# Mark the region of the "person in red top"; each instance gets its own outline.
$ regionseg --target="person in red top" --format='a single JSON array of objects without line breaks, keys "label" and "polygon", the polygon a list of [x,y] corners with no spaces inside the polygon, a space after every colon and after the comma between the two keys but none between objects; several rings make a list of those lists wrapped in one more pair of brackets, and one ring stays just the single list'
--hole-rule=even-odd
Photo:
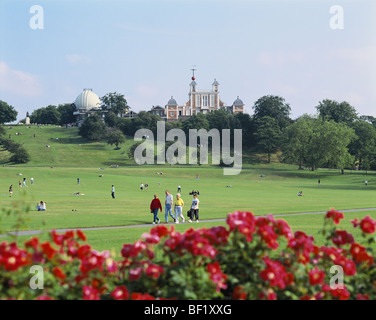
[{"label": "person in red top", "polygon": [[154,198],[151,203],[150,206],[151,213],[155,214],[154,215],[154,218],[153,223],[154,225],[157,221],[158,225],[160,222],[160,220],[157,215],[159,209],[162,213],[162,206],[157,194],[154,194]]}]

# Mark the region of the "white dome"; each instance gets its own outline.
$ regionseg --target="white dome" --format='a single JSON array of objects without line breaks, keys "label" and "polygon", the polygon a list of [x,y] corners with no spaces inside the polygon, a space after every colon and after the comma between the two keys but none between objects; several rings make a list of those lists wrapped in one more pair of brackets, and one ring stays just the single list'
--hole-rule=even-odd
[{"label": "white dome", "polygon": [[93,89],[84,89],[82,93],[78,95],[75,101],[75,105],[77,109],[84,109],[88,110],[92,109],[96,109],[100,108],[100,104],[101,104],[99,97],[91,90]]}]

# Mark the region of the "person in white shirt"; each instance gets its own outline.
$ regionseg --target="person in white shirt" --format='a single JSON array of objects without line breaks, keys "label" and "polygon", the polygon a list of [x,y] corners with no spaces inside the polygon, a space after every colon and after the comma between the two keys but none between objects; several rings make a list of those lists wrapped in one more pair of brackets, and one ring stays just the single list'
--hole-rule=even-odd
[{"label": "person in white shirt", "polygon": [[141,183],[140,188],[140,190],[143,190],[144,186],[143,183]]},{"label": "person in white shirt", "polygon": [[197,193],[196,192],[193,196],[191,208],[191,219],[190,217],[189,222],[192,222],[192,220],[194,217],[197,223],[199,222],[199,202],[200,202],[197,197]]},{"label": "person in white shirt", "polygon": [[172,212],[173,198],[173,197],[169,192],[167,189],[165,192],[166,196],[165,207],[165,220],[167,224],[168,222],[168,213],[174,220],[175,223],[176,221],[176,219]]}]

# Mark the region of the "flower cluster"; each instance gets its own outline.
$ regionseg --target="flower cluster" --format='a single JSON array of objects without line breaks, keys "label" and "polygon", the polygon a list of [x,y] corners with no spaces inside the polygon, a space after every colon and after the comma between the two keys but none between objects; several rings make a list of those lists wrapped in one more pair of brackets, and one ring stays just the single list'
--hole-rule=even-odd
[{"label": "flower cluster", "polygon": [[[50,241],[41,242],[37,237],[32,237],[21,246],[16,243],[0,242],[0,299],[75,299],[92,300],[107,299],[122,300],[187,299],[308,299],[367,300],[376,298],[376,265],[372,244],[376,241],[372,236],[376,229],[376,222],[369,216],[351,221],[353,226],[360,229],[363,241],[356,239],[349,231],[337,229],[345,214],[332,209],[325,214],[323,232],[325,245],[317,246],[314,238],[301,231],[293,232],[287,222],[268,215],[264,217],[256,217],[250,212],[237,211],[228,215],[227,222],[228,228],[221,226],[209,228],[189,229],[182,233],[162,225],[153,228],[132,244],[124,244],[119,257],[115,257],[108,251],[98,252],[86,243],[86,236],[82,231],[50,232]],[[41,265],[46,273],[44,291],[28,290],[29,268],[36,264]],[[343,271],[342,283],[333,284],[330,270],[334,266]]]}]

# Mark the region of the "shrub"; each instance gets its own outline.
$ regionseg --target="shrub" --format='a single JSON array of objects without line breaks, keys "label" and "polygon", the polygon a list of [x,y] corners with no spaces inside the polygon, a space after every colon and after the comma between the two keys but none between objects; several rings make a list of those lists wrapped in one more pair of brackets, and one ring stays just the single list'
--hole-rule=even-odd
[{"label": "shrub", "polygon": [[16,149],[16,150],[10,158],[10,161],[18,164],[23,163],[27,163],[29,160],[30,162],[30,156],[28,152],[24,147],[21,146]]},{"label": "shrub", "polygon": [[[376,273],[374,253],[371,246],[375,241],[374,236],[376,222],[369,217],[352,221],[354,227],[361,229],[363,242],[356,242],[352,234],[336,228],[343,218],[343,214],[332,209],[326,214],[322,233],[325,237],[325,245],[318,247],[313,238],[300,231],[293,233],[290,227],[284,220],[276,219],[271,215],[256,218],[251,212],[235,212],[227,216],[227,228],[222,226],[195,230],[191,228],[183,233],[175,231],[174,227],[159,225],[142,235],[141,239],[132,244],[123,244],[120,261],[115,261],[108,251],[98,252],[85,243],[86,237],[82,231],[68,231],[63,234],[50,233],[51,240],[40,243],[39,238],[32,238],[19,248],[16,243],[1,242],[0,247],[0,299],[82,299],[86,300],[109,299],[260,299],[323,299],[327,300],[376,299]],[[44,275],[44,291],[29,289],[30,265],[43,265]],[[344,271],[344,287],[333,286],[329,270],[334,265]]]}]

